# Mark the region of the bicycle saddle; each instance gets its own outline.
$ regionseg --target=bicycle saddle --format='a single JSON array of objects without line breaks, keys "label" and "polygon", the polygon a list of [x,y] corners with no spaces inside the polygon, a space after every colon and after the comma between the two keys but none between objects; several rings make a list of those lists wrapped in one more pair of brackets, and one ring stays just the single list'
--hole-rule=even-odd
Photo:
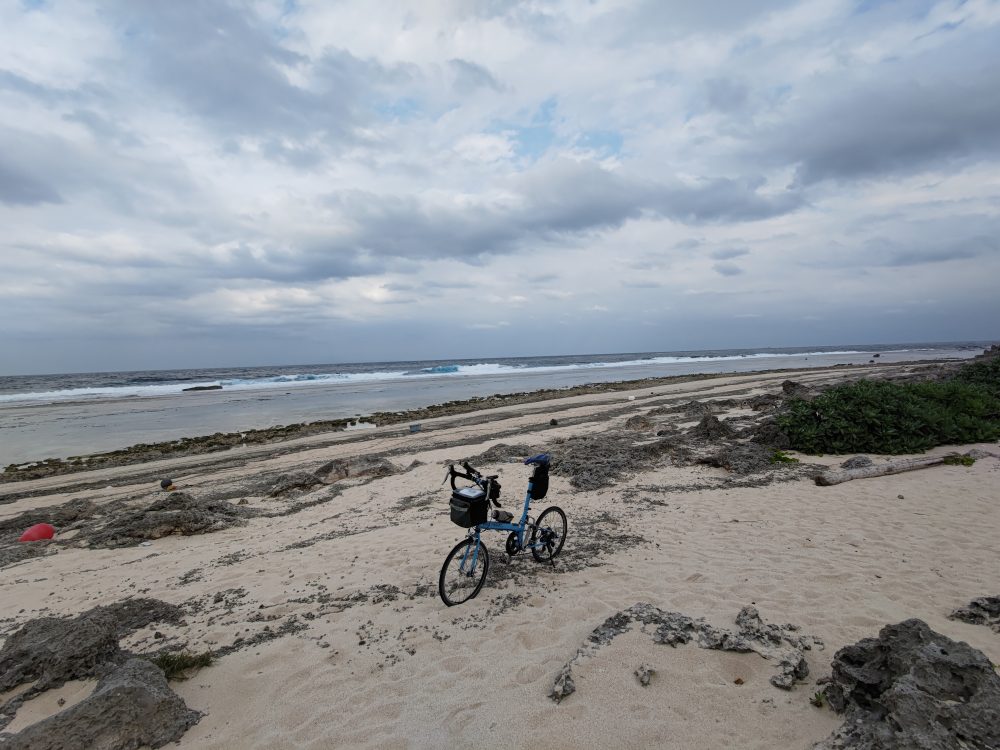
[{"label": "bicycle saddle", "polygon": [[525,459],[523,463],[526,465],[546,465],[550,463],[550,458],[548,454],[538,454],[529,458]]}]

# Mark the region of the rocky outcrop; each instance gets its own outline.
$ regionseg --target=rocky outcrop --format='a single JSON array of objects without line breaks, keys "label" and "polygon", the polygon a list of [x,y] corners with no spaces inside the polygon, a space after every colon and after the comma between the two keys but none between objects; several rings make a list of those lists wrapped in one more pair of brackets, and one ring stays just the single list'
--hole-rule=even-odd
[{"label": "rocky outcrop", "polygon": [[710,441],[726,439],[731,438],[735,436],[735,431],[730,425],[720,421],[716,416],[709,414],[701,419],[699,423],[688,431],[688,436],[695,438]]},{"label": "rocky outcrop", "polygon": [[33,691],[38,692],[60,686],[69,680],[92,676],[98,666],[118,655],[118,623],[112,613],[92,610],[74,618],[43,617],[29,621],[7,639],[0,653],[0,693],[27,682],[36,681]]},{"label": "rocky outcrop", "polygon": [[747,400],[747,406],[756,411],[770,411],[776,408],[782,404],[783,400],[781,396],[774,394],[760,394]]},{"label": "rocky outcrop", "polygon": [[844,723],[833,735],[816,745],[817,750],[958,750],[965,747],[983,750],[1000,747],[1000,679],[986,655],[963,642],[956,642],[932,630],[921,620],[912,619],[882,628],[877,638],[867,638],[837,651],[832,664],[832,677],[824,692],[833,710],[845,715]]},{"label": "rocky outcrop", "polygon": [[367,456],[359,456],[352,458],[338,459],[328,462],[315,471],[315,475],[326,482],[334,482],[349,478],[365,476],[376,478],[388,476],[398,473],[399,468],[384,458]]},{"label": "rocky outcrop", "polygon": [[269,489],[268,496],[273,498],[281,496],[293,491],[308,490],[318,485],[323,484],[323,480],[315,474],[307,471],[297,471],[279,475],[276,480],[274,485]]},{"label": "rocky outcrop", "polygon": [[817,395],[813,390],[802,384],[791,380],[787,380],[782,383],[782,390],[786,398],[795,399],[799,399],[809,401],[815,398]]},{"label": "rocky outcrop", "polygon": [[104,750],[133,750],[145,746],[157,748],[179,739],[187,729],[197,723],[201,716],[199,712],[188,709],[183,700],[170,689],[162,671],[146,659],[132,658],[116,668],[100,681],[92,694],[82,701],[11,736],[2,746],[14,750],[88,750],[95,747]]},{"label": "rocky outcrop", "polygon": [[975,599],[968,604],[955,610],[950,614],[948,618],[978,625],[985,625],[989,627],[995,632],[1000,633],[1000,596],[988,596]]},{"label": "rocky outcrop", "polygon": [[144,509],[121,512],[109,516],[109,520],[100,527],[82,532],[80,536],[88,541],[92,547],[116,548],[133,545],[141,541],[157,539],[174,534],[187,535],[208,533],[244,523],[247,513],[238,507],[224,501],[200,500],[184,492],[174,492],[158,499]]},{"label": "rocky outcrop", "polygon": [[[649,634],[654,643],[673,647],[695,641],[699,648],[739,652],[753,652],[776,663],[778,672],[770,678],[771,684],[782,689],[791,689],[796,682],[805,678],[809,672],[804,653],[815,645],[822,648],[822,640],[798,634],[799,627],[792,625],[780,626],[763,622],[756,607],[746,606],[736,616],[736,630],[717,629],[701,619],[694,619],[679,612],[665,611],[648,603],[638,603],[609,617],[592,631],[584,644],[559,672],[549,695],[557,704],[577,690],[571,668],[583,659],[592,657],[599,649],[638,624],[643,631]],[[646,679],[637,671],[641,684],[648,684],[648,677],[655,669],[644,664]]]},{"label": "rocky outcrop", "polygon": [[639,431],[651,430],[654,426],[651,420],[645,415],[640,415],[631,416],[624,424],[624,428],[628,430]]},{"label": "rocky outcrop", "polygon": [[752,443],[726,445],[711,455],[700,460],[700,463],[724,469],[737,475],[747,475],[765,472],[776,468],[772,461],[775,449],[762,444],[751,442]]},{"label": "rocky outcrop", "polygon": [[48,506],[27,511],[7,519],[0,519],[0,537],[8,535],[18,535],[27,528],[39,523],[47,523],[55,526],[57,530],[62,530],[69,525],[80,520],[93,516],[97,511],[97,505],[89,500],[75,499],[60,505]]},{"label": "rocky outcrop", "polygon": [[[179,607],[157,599],[137,598],[96,607],[73,617],[43,617],[28,621],[7,638],[0,652],[0,694],[31,682],[29,687],[0,705],[0,730],[8,724],[23,703],[48,690],[60,687],[70,680],[98,677],[102,679],[91,697],[80,704],[12,736],[0,735],[0,747],[49,748],[135,748],[147,743],[156,747],[180,736],[171,732],[164,733],[150,727],[179,726],[176,720],[164,721],[166,716],[192,718],[181,700],[167,689],[162,670],[143,659],[140,665],[121,672],[123,663],[127,666],[130,655],[119,648],[119,638],[154,623],[181,624],[184,614]],[[141,688],[138,692],[129,685],[137,680]],[[132,725],[138,726],[143,731],[136,736]],[[118,735],[111,731],[120,720]],[[44,733],[35,728],[45,725]]]},{"label": "rocky outcrop", "polygon": [[751,442],[782,450],[791,448],[791,441],[787,434],[779,426],[773,419],[768,419],[753,427],[748,430]]}]

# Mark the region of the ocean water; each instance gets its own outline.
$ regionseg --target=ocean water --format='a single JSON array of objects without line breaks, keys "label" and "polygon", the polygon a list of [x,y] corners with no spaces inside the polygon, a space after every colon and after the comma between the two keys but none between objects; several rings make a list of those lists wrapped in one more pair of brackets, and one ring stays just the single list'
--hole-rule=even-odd
[{"label": "ocean water", "polygon": [[[0,377],[0,465],[54,457],[66,457],[185,437],[423,407],[452,400],[537,389],[568,387],[581,384],[700,373],[719,373],[867,363],[876,352],[881,362],[972,357],[990,342],[955,342],[944,344],[903,344],[630,353],[557,356],[299,365]],[[223,386],[219,390],[186,392],[190,387]]]}]

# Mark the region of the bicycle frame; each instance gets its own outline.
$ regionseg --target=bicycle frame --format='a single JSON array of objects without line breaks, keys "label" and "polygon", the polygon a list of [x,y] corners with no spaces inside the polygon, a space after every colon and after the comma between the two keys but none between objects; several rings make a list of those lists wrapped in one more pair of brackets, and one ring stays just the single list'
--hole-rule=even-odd
[{"label": "bicycle frame", "polygon": [[[471,545],[472,556],[471,565],[468,572],[470,576],[475,571],[478,560],[478,555],[481,532],[490,530],[514,532],[520,549],[525,550],[545,546],[539,542],[534,545],[525,545],[524,533],[528,530],[527,522],[532,498],[533,482],[529,479],[521,518],[518,524],[507,522],[488,521],[471,528],[467,535],[474,538],[477,544]],[[467,549],[460,563],[460,570],[465,571],[470,549]]]}]

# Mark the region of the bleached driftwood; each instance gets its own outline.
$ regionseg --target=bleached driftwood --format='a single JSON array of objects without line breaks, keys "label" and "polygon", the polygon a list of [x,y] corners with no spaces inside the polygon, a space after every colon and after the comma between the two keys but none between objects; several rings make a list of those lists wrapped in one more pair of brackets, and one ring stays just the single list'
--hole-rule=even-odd
[{"label": "bleached driftwood", "polygon": [[853,469],[833,470],[824,472],[815,477],[816,484],[820,486],[830,486],[861,478],[868,478],[896,474],[946,463],[946,459],[957,457],[961,454],[952,453],[947,455],[926,458],[904,459]]}]

